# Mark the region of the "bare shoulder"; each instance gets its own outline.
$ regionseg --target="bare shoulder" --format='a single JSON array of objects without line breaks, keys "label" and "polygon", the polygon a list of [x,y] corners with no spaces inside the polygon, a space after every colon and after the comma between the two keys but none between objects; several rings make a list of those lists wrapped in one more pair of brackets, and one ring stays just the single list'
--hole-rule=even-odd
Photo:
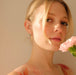
[{"label": "bare shoulder", "polygon": [[7,74],[8,75],[20,75],[16,72],[14,71]]},{"label": "bare shoulder", "polygon": [[70,69],[67,65],[61,64],[57,64],[60,65],[61,68],[65,75],[73,75],[73,72],[71,68]]},{"label": "bare shoulder", "polygon": [[12,71],[13,72],[8,73],[8,75],[28,75],[28,67],[25,65],[27,64],[23,65],[22,65]]}]

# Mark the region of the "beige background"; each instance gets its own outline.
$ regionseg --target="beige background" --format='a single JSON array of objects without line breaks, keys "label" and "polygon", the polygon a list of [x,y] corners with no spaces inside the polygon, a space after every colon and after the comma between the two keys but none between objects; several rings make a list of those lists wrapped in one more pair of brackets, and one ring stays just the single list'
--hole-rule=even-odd
[{"label": "beige background", "polygon": [[[24,24],[26,9],[31,0],[0,0],[0,75],[7,75],[7,73],[11,71],[17,67],[27,62],[30,57],[31,53],[31,43],[29,39],[26,40],[25,37],[26,39],[26,32],[24,28]],[[72,67],[72,69],[74,73],[74,75],[76,75],[76,58],[72,56],[71,55],[69,52],[65,53],[59,52],[58,51],[55,55],[54,59],[54,63],[62,63],[68,65],[71,69]],[[76,0],[66,0],[66,1],[70,7],[70,9],[71,9],[74,22],[74,35],[76,35],[76,19],[75,21],[76,17]]]}]

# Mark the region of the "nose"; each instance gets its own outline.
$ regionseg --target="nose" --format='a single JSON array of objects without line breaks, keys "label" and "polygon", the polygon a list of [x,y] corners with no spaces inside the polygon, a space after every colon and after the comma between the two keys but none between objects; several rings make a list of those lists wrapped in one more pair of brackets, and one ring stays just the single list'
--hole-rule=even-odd
[{"label": "nose", "polygon": [[62,28],[60,24],[56,24],[54,27],[54,32],[62,33],[61,32],[63,31]]}]

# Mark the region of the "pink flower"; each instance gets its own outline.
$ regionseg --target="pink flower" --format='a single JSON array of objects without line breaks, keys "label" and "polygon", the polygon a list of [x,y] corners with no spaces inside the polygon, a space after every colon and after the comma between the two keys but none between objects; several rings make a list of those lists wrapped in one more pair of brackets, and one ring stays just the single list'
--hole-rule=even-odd
[{"label": "pink flower", "polygon": [[67,40],[63,43],[61,44],[59,50],[63,52],[67,52],[69,47],[73,47],[71,46],[76,45],[76,36],[72,36],[71,38]]}]

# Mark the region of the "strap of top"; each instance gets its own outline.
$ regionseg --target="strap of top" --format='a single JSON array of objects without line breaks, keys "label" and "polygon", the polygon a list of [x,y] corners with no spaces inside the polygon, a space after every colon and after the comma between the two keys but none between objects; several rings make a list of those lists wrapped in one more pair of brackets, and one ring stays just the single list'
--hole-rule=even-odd
[{"label": "strap of top", "polygon": [[70,69],[65,65],[61,64],[57,64],[60,65],[61,68],[64,74],[64,75],[68,75],[67,71],[66,70]]},{"label": "strap of top", "polygon": [[[14,70],[15,71],[19,74],[17,75],[29,75],[29,71],[31,71],[30,74],[32,72],[36,75],[40,75],[40,72],[33,67],[32,66],[24,65]],[[29,67],[30,67],[30,68],[29,69]]]},{"label": "strap of top", "polygon": [[28,69],[26,67],[25,70],[21,72],[16,72],[20,75],[28,75]]}]

